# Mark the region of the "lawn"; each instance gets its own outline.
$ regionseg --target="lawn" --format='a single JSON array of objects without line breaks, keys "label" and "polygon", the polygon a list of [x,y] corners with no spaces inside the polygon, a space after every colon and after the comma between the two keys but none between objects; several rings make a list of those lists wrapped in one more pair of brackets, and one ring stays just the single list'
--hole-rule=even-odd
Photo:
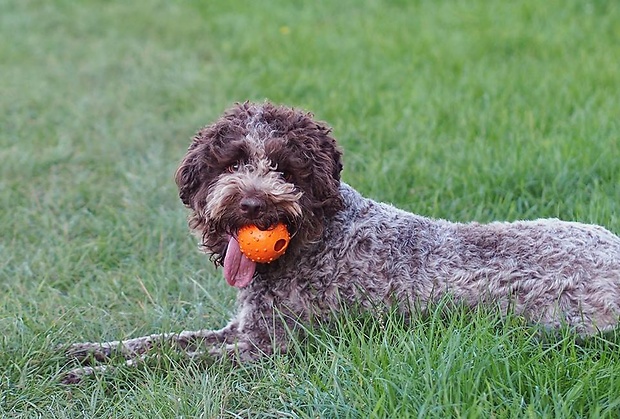
[{"label": "lawn", "polygon": [[620,336],[597,336],[580,342],[568,331],[545,341],[518,318],[500,319],[491,311],[436,313],[408,327],[394,314],[377,321],[352,315],[342,319],[335,330],[317,330],[291,354],[236,369],[220,362],[207,367],[186,363],[165,352],[159,360],[137,369],[122,368],[77,386],[63,386],[58,379],[69,366],[56,348],[68,342],[125,338],[149,333],[222,326],[233,310],[235,294],[198,248],[186,225],[187,213],[178,199],[173,174],[194,132],[236,101],[267,99],[313,111],[318,119],[328,121],[345,152],[344,180],[368,196],[420,214],[458,221],[552,217],[600,224],[620,234],[620,3],[613,0],[517,0],[508,2],[439,0],[199,1],[3,0],[0,4],[0,410],[1,417],[175,418],[180,417],[424,417],[620,417]]}]

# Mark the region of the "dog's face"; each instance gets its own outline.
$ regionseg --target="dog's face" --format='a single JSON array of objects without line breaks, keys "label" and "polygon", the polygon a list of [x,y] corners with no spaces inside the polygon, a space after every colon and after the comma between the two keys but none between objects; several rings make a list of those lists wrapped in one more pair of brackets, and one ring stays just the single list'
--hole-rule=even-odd
[{"label": "dog's face", "polygon": [[[339,189],[341,166],[341,153],[327,126],[313,120],[310,114],[266,103],[262,104],[243,103],[235,106],[214,123],[200,130],[195,136],[176,174],[179,195],[184,204],[192,210],[189,224],[201,237],[203,246],[217,264],[224,265],[226,279],[244,266],[226,267],[239,257],[234,238],[239,228],[253,223],[263,230],[279,222],[285,223],[292,237],[289,250],[319,238],[322,232],[325,218],[334,215],[342,206]],[[229,280],[233,285],[246,286],[250,279],[242,280]]]}]

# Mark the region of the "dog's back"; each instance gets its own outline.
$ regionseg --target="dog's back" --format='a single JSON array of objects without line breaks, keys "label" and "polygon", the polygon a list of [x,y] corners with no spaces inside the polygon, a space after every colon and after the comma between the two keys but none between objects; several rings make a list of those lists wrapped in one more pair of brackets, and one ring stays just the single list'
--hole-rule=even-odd
[{"label": "dog's back", "polygon": [[365,198],[346,184],[342,184],[343,210],[327,222],[323,240],[306,248],[304,252],[265,271],[246,292],[257,293],[261,287],[278,297],[274,300],[303,318],[341,309],[342,305],[361,305],[369,308],[397,304],[405,311],[424,308],[448,293],[456,299],[472,306],[481,303],[497,305],[504,311],[512,310],[531,321],[554,329],[565,323],[583,334],[613,328],[617,323],[620,312],[620,238],[599,226],[548,219],[529,221],[462,224],[426,218]]}]

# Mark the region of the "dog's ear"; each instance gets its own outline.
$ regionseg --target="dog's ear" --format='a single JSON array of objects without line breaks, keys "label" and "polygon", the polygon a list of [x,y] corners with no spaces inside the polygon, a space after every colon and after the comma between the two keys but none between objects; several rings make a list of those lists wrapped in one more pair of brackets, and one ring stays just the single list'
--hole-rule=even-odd
[{"label": "dog's ear", "polygon": [[301,199],[306,201],[306,208],[310,208],[313,213],[318,219],[333,215],[342,208],[342,199],[340,191],[340,176],[342,169],[342,153],[335,140],[331,135],[331,129],[327,124],[314,120],[313,115],[292,110],[285,113],[281,107],[273,122],[269,121],[271,125],[280,127],[285,144],[276,154],[276,161],[281,162],[285,171],[290,171],[296,175],[296,182],[304,192]]},{"label": "dog's ear", "polygon": [[199,189],[201,184],[200,175],[202,163],[201,162],[198,148],[198,141],[195,137],[186,154],[180,164],[175,174],[175,181],[179,190],[179,197],[185,206],[190,207],[192,206],[192,199],[196,194]]},{"label": "dog's ear", "polygon": [[330,216],[334,214],[342,208],[342,203],[340,191],[340,176],[342,169],[342,152],[337,145],[336,141],[331,135],[331,128],[321,123],[316,123],[315,129],[309,131],[309,135],[313,141],[307,142],[306,145],[314,161],[312,186],[315,203],[321,207],[325,215]]},{"label": "dog's ear", "polygon": [[237,104],[226,112],[216,121],[212,124],[204,127],[194,136],[186,154],[176,172],[175,180],[179,190],[179,197],[186,206],[193,208],[197,202],[204,198],[208,184],[214,180],[229,163],[231,159],[235,159],[235,154],[239,154],[243,151],[238,145],[238,139],[242,138],[244,121],[248,116],[248,108],[251,104],[247,103]]}]

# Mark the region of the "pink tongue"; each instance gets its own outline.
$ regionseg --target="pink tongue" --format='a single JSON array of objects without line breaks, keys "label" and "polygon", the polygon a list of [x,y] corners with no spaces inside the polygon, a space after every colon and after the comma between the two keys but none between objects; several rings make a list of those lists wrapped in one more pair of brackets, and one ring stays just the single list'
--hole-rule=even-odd
[{"label": "pink tongue", "polygon": [[236,239],[231,236],[227,248],[224,261],[224,276],[228,284],[238,288],[242,288],[248,285],[252,280],[256,268],[256,264],[241,253],[239,245]]}]

